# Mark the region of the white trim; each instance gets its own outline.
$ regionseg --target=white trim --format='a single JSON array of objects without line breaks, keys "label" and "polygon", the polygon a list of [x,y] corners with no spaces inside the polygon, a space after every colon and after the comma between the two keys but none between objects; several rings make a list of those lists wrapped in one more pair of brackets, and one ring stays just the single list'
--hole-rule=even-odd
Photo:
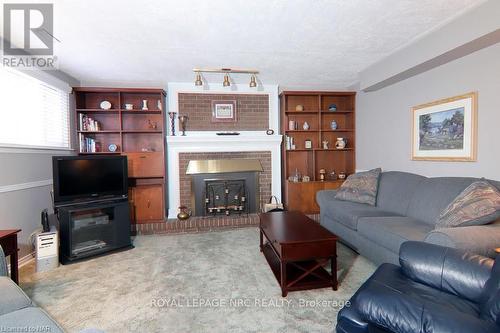
[{"label": "white trim", "polygon": [[0,186],[0,193],[5,193],[23,190],[47,186],[51,186],[53,183],[52,179],[46,179],[48,180],[43,180],[31,182],[23,183],[8,185]]},{"label": "white trim", "polygon": [[267,151],[271,152],[271,175],[272,179],[271,192],[281,200],[281,149],[282,135],[266,135],[265,132],[251,131],[246,131],[237,136],[218,136],[213,133],[196,133],[190,132],[188,136],[167,136],[168,154],[168,189],[169,205],[168,218],[175,218],[177,213],[177,209],[180,205],[180,183],[179,154],[187,152],[232,152],[255,151]]},{"label": "white trim", "polygon": [[25,153],[48,154],[54,154],[58,152],[64,153],[66,154],[72,152],[76,152],[76,150],[72,148],[50,147],[29,146],[21,145],[16,145],[0,144],[0,153]]},{"label": "white trim", "polygon": [[[18,259],[18,269],[19,269],[24,266],[29,264],[30,263],[35,260],[36,254],[35,252],[32,252]],[[7,266],[7,268],[10,276],[11,273],[11,268],[10,261],[9,259]]]},{"label": "white trim", "polygon": [[[268,95],[269,99],[269,129],[273,129],[277,134],[279,131],[279,85],[260,85],[256,88],[251,88],[246,84],[234,84],[227,88],[223,88],[220,83],[204,83],[204,85],[200,87],[195,86],[193,82],[168,82],[168,110],[171,112],[178,112],[178,94],[181,93],[217,94],[257,94]],[[167,116],[167,128],[169,133],[170,129],[169,118]],[[176,121],[176,132],[179,133],[178,128],[178,121]],[[189,120],[188,122],[188,131],[189,129]]]},{"label": "white trim", "polygon": [[[28,254],[19,259],[18,260],[18,267],[20,268],[28,264],[32,261],[35,260],[36,254],[35,252],[32,252]],[[9,267],[10,269],[10,264]]]}]

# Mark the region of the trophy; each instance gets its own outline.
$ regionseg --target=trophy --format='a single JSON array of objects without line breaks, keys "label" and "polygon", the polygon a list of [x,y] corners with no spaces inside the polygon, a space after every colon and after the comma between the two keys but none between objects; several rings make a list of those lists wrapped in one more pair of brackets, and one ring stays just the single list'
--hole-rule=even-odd
[{"label": "trophy", "polygon": [[182,137],[183,136],[187,135],[185,134],[188,118],[188,117],[184,115],[181,115],[178,117],[181,128],[182,133]]}]

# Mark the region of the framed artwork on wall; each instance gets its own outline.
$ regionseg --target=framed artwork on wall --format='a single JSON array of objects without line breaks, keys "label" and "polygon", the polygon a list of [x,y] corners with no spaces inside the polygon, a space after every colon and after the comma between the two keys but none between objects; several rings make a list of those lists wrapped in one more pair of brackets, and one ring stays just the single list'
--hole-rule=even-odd
[{"label": "framed artwork on wall", "polygon": [[476,161],[477,129],[477,93],[474,92],[445,99],[413,107],[411,111],[412,119],[412,160],[445,161]]},{"label": "framed artwork on wall", "polygon": [[236,100],[226,101],[218,100],[216,101],[212,101],[212,122],[236,122]]}]

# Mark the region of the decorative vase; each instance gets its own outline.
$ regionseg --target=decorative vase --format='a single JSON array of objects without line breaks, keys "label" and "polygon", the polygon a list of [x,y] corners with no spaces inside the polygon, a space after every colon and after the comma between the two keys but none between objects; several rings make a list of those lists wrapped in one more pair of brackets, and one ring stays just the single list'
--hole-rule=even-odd
[{"label": "decorative vase", "polygon": [[330,124],[331,131],[332,130],[337,130],[338,126],[338,123],[334,120],[332,120]]},{"label": "decorative vase", "polygon": [[345,148],[347,144],[347,140],[344,138],[337,138],[337,140],[335,144],[336,149],[345,149]]},{"label": "decorative vase", "polygon": [[189,208],[185,206],[180,206],[179,209],[179,213],[177,214],[177,218],[180,220],[188,220],[191,215],[191,210],[189,210]]},{"label": "decorative vase", "polygon": [[180,123],[182,134],[180,135],[184,136],[187,135],[185,134],[187,125],[188,117],[184,115],[180,115],[178,118]]},{"label": "decorative vase", "polygon": [[142,103],[142,110],[143,110],[147,111],[148,109],[148,102],[147,100],[143,100]]},{"label": "decorative vase", "polygon": [[310,126],[307,122],[308,121],[304,122],[303,127],[304,130],[309,130]]}]

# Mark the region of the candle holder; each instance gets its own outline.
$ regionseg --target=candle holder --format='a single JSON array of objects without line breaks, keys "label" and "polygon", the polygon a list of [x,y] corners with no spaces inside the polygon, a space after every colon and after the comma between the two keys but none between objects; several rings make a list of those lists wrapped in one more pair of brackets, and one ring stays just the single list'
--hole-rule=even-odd
[{"label": "candle holder", "polygon": [[176,113],[174,112],[168,112],[168,113],[170,120],[170,132],[171,136],[175,136],[175,117]]},{"label": "candle holder", "polygon": [[184,115],[180,115],[178,118],[179,120],[182,133],[181,135],[183,136],[187,135],[185,133],[187,125],[188,117]]}]

